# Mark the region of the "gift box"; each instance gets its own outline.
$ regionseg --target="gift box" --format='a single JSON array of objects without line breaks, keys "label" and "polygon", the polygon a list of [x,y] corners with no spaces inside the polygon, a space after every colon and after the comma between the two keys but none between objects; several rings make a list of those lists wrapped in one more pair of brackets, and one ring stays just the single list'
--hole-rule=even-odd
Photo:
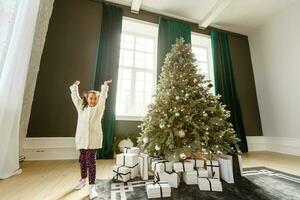
[{"label": "gift box", "polygon": [[188,172],[184,172],[183,175],[183,179],[186,184],[189,185],[197,184],[198,182],[198,178],[201,177],[207,178],[208,176],[208,172],[207,170],[203,168],[199,168],[199,169]]},{"label": "gift box", "polygon": [[156,182],[146,183],[146,189],[147,195],[149,199],[154,198],[160,198],[167,197],[171,197],[171,189],[170,185],[166,182],[162,182]]},{"label": "gift box", "polygon": [[219,179],[203,178],[198,178],[198,186],[200,190],[205,191],[222,191],[222,185],[220,180]]},{"label": "gift box", "polygon": [[138,156],[139,161],[140,175],[142,180],[148,180],[148,162],[149,156],[146,154],[140,154],[139,158]]},{"label": "gift box", "polygon": [[215,178],[219,179],[220,178],[219,163],[217,160],[207,160],[206,163],[206,168],[208,172],[208,177],[211,178]]},{"label": "gift box", "polygon": [[151,170],[154,170],[152,171],[160,173],[167,172],[171,172],[173,169],[173,161],[160,160],[156,160],[151,163]]},{"label": "gift box", "polygon": [[130,178],[131,176],[131,172],[130,168],[129,168],[125,166],[120,166],[114,165],[113,168],[113,178],[114,180],[118,180],[123,182],[127,182]]},{"label": "gift box", "polygon": [[163,161],[163,159],[154,157],[149,157],[148,160],[148,164],[149,170],[152,170],[152,163],[156,161],[160,161],[158,160]]},{"label": "gift box", "polygon": [[173,163],[173,167],[175,172],[184,172],[193,171],[194,169],[193,163],[194,162],[185,160],[183,161],[176,161]]},{"label": "gift box", "polygon": [[233,168],[232,156],[228,155],[223,155],[218,158],[220,169],[220,175],[221,179],[228,183],[234,183]]},{"label": "gift box", "polygon": [[168,182],[170,186],[174,188],[178,188],[180,182],[180,178],[178,173],[174,172],[169,172],[171,173],[162,172],[164,173],[156,173],[154,177],[154,178],[155,181],[159,181]]},{"label": "gift box", "polygon": [[123,152],[124,153],[125,153],[128,154],[126,153],[133,154],[139,154],[140,149],[137,147],[124,147]]},{"label": "gift box", "polygon": [[136,165],[132,167],[128,167],[130,170],[131,174],[130,178],[133,179],[138,176],[139,172],[139,166],[137,163]]},{"label": "gift box", "polygon": [[133,167],[138,164],[138,155],[136,154],[130,154],[120,153],[122,154],[117,154],[116,157],[116,165],[121,166]]},{"label": "gift box", "polygon": [[183,173],[183,180],[187,185],[191,185],[199,183],[198,182],[197,172],[195,169],[194,171],[186,172]]},{"label": "gift box", "polygon": [[196,159],[187,159],[187,161],[192,162],[194,167],[194,169],[199,168],[204,168],[205,162],[204,160]]}]

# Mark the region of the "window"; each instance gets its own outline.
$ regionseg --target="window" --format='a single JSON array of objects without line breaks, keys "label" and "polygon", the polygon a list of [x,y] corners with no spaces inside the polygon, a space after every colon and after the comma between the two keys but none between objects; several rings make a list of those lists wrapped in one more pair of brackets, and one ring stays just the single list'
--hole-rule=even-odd
[{"label": "window", "polygon": [[[200,73],[204,74],[207,79],[211,80],[213,85],[214,85],[213,65],[212,60],[211,40],[212,39],[208,36],[193,32],[191,36],[192,50],[197,60],[198,68],[199,73]],[[210,90],[214,93],[214,87]]]},{"label": "window", "polygon": [[158,27],[155,25],[127,18],[124,17],[122,27],[121,44],[119,64],[119,70],[117,92],[117,98],[116,111],[117,119],[122,120],[140,120],[146,113],[147,107],[151,102],[152,97],[155,91],[156,77],[156,45],[157,41]]},{"label": "window", "polygon": [[4,61],[7,53],[8,46],[10,41],[13,28],[15,23],[15,19],[20,1],[18,0],[8,0],[10,1],[4,0],[0,0],[0,76],[2,71],[2,66],[4,65]]}]

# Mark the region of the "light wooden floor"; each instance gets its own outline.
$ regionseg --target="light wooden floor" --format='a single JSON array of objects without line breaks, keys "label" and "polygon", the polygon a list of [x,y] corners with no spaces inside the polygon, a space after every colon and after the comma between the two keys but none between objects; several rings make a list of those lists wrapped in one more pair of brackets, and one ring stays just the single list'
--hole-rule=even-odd
[{"label": "light wooden floor", "polygon": [[[60,199],[79,200],[87,199],[88,187],[86,187],[80,191],[75,191],[72,189],[79,179],[79,163],[75,160],[64,160],[60,161],[26,161],[20,164],[23,171],[23,173],[17,176],[4,180],[0,180],[0,199],[3,200],[56,200]],[[263,166],[295,174],[300,176],[300,157],[268,152],[251,152],[243,155],[243,167]],[[112,177],[111,167],[115,162],[115,160],[97,160],[97,179],[108,179]]]}]

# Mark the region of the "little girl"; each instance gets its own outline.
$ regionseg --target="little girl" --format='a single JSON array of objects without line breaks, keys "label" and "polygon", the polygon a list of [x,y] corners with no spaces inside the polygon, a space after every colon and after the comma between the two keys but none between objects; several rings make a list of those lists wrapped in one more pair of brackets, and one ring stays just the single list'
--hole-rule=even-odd
[{"label": "little girl", "polygon": [[82,99],[80,98],[78,90],[79,81],[77,81],[70,87],[71,93],[71,97],[74,104],[78,113],[78,118],[75,139],[76,145],[76,149],[79,149],[80,153],[80,160],[81,178],[78,184],[74,189],[79,190],[85,186],[86,183],[87,173],[89,177],[89,196],[91,200],[97,197],[97,193],[95,188],[96,166],[96,150],[102,147],[103,134],[102,131],[101,121],[105,107],[105,102],[107,97],[108,89],[108,84],[112,82],[112,80],[107,80],[101,87],[101,92],[99,93],[98,91],[92,90],[85,92]]}]

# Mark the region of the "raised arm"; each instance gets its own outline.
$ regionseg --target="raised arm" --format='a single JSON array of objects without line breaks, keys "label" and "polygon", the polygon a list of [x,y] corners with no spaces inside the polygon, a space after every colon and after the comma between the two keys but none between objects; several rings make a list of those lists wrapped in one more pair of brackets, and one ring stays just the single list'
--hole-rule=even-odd
[{"label": "raised arm", "polygon": [[108,92],[109,86],[107,85],[113,81],[111,80],[107,81],[105,81],[103,85],[101,87],[101,91],[99,97],[98,105],[96,105],[100,108],[103,108],[105,105],[106,99],[108,95]]},{"label": "raised arm", "polygon": [[78,85],[81,83],[78,81],[77,80],[74,84],[69,87],[71,92],[71,97],[74,104],[77,110],[78,112],[82,106],[83,101],[80,97],[78,89]]}]

